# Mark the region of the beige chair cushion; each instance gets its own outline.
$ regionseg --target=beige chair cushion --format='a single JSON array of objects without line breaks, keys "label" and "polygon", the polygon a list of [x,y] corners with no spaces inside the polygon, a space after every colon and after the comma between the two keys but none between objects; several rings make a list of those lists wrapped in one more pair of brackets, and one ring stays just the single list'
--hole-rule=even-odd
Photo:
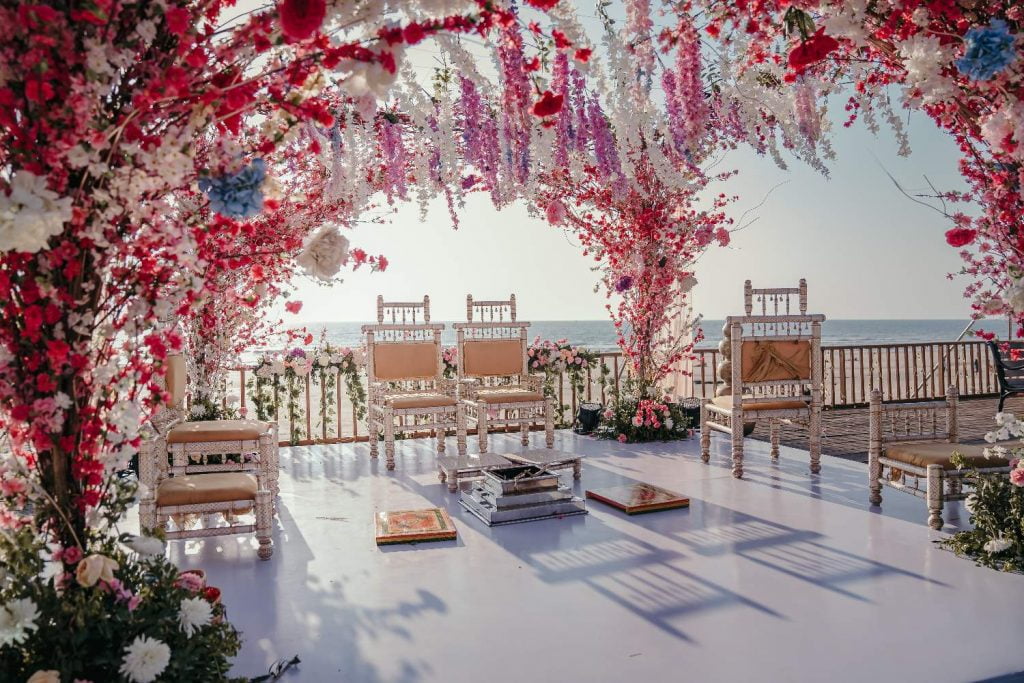
[{"label": "beige chair cushion", "polygon": [[395,343],[373,344],[374,375],[376,380],[387,381],[434,378],[439,374],[439,346],[432,342],[403,342]]},{"label": "beige chair cushion", "polygon": [[458,402],[452,397],[441,394],[426,393],[423,394],[395,395],[388,397],[388,401],[393,408],[398,409],[421,408],[454,406]]},{"label": "beige chair cushion", "polygon": [[183,355],[177,354],[166,357],[166,370],[165,381],[166,389],[170,395],[170,408],[180,409],[184,401],[187,389],[187,372],[185,359]]},{"label": "beige chair cushion", "polygon": [[809,341],[743,341],[741,345],[741,378],[744,383],[789,380],[806,380],[811,378],[811,346]]},{"label": "beige chair cushion", "polygon": [[476,395],[477,399],[488,404],[507,403],[522,403],[543,401],[544,397],[541,393],[515,388],[508,389],[498,389],[478,391]]},{"label": "beige chair cushion", "polygon": [[249,500],[254,500],[258,489],[257,478],[251,474],[238,472],[226,472],[224,473],[208,473],[170,477],[159,484],[156,496],[158,506],[174,506]]},{"label": "beige chair cushion", "polygon": [[[783,400],[763,402],[752,402],[744,399],[741,404],[741,408],[744,412],[751,411],[759,411],[782,410],[805,409],[809,409],[809,402],[794,399],[790,400]],[[732,396],[719,396],[712,399],[712,403],[718,407],[732,410],[733,401]]]},{"label": "beige chair cushion", "polygon": [[[969,444],[934,442],[895,442],[885,444],[882,453],[885,457],[922,468],[938,464],[948,471],[956,467],[949,461],[954,452],[959,452],[964,456],[969,466],[979,468],[1008,466],[1008,460],[1000,458],[985,458],[982,450],[992,444]],[[1019,446],[1019,441],[1000,442],[1003,447],[1012,448]]]},{"label": "beige chair cushion", "polygon": [[481,377],[517,375],[523,373],[524,355],[523,340],[477,340],[463,342],[463,367],[465,375],[471,377]]},{"label": "beige chair cushion", "polygon": [[225,441],[256,440],[269,429],[265,423],[253,420],[218,420],[216,421],[198,421],[181,423],[172,428],[167,437],[167,443],[221,442]]}]

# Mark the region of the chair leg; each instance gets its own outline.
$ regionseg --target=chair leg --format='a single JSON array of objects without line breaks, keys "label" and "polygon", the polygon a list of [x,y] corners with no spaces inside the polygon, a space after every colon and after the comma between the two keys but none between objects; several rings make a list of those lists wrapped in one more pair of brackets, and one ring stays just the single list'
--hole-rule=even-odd
[{"label": "chair leg", "polygon": [[377,459],[379,454],[379,442],[381,425],[371,416],[368,422],[368,428],[370,432],[369,437],[370,457],[373,459]]},{"label": "chair leg", "polygon": [[465,411],[465,406],[460,402],[456,407],[456,426],[457,448],[459,456],[465,456],[467,451],[467,431]]},{"label": "chair leg", "polygon": [[259,542],[258,557],[262,560],[269,560],[273,553],[273,542],[271,536],[271,527],[273,514],[271,493],[267,490],[261,490],[256,493],[255,509],[256,521],[256,536]]},{"label": "chair leg", "polygon": [[1009,395],[1001,392],[998,404],[997,412],[1003,412],[1003,409],[1005,400]]},{"label": "chair leg", "polygon": [[943,527],[943,523],[942,514],[944,506],[944,469],[939,465],[929,465],[927,468],[927,497],[929,513],[928,524],[932,529],[939,530]]},{"label": "chair leg", "polygon": [[868,457],[869,499],[870,505],[879,506],[882,502],[882,497],[881,492],[882,488],[882,484],[880,480],[882,475],[882,467],[879,460],[880,454],[876,448],[873,447],[869,449]]},{"label": "chair leg", "polygon": [[544,405],[544,416],[545,442],[546,448],[551,449],[554,447],[554,431],[553,408],[551,401],[546,401]]},{"label": "chair leg", "polygon": [[446,428],[440,427],[435,429],[435,436],[437,440],[437,450],[438,454],[442,454],[445,452],[446,444]]},{"label": "chair leg", "polygon": [[711,431],[708,427],[708,422],[709,412],[707,408],[707,401],[702,400],[700,406],[700,429],[701,433],[700,437],[701,459],[704,463],[708,463],[710,459],[710,451]]},{"label": "chair leg", "polygon": [[743,441],[744,437],[743,420],[742,411],[734,411],[731,416],[731,436],[732,456],[733,462],[732,473],[735,478],[742,478],[743,474],[743,468],[744,446]]},{"label": "chair leg", "polygon": [[487,453],[488,439],[487,433],[488,409],[484,403],[477,408],[477,423],[479,450],[481,454]]},{"label": "chair leg", "polygon": [[384,410],[384,433],[386,464],[386,469],[392,472],[395,468],[395,442],[394,415],[391,409]]},{"label": "chair leg", "polygon": [[522,446],[527,446],[529,443],[529,425],[524,422],[520,424],[520,437]]},{"label": "chair leg", "polygon": [[821,440],[822,436],[821,423],[821,411],[820,406],[812,406],[810,413],[809,426],[809,437],[810,469],[811,473],[816,474],[820,473],[821,467]]},{"label": "chair leg", "polygon": [[779,450],[781,426],[780,422],[778,420],[770,418],[769,421],[770,443],[770,456],[772,462],[778,462],[779,456]]}]

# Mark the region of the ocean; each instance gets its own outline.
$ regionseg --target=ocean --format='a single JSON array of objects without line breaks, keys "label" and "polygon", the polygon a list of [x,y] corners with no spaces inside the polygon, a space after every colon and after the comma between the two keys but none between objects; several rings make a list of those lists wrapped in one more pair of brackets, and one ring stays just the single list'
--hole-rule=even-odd
[{"label": "ocean", "polygon": [[[822,327],[822,337],[824,345],[861,345],[859,344],[954,341],[961,333],[969,321],[948,319],[932,320],[890,320],[827,320]],[[531,321],[530,339],[538,335],[543,339],[567,339],[571,344],[599,351],[616,349],[614,326],[608,320],[584,320],[580,321]],[[321,322],[307,324],[306,328],[318,338],[325,330],[327,339],[335,346],[358,347],[363,339],[360,322]],[[697,348],[716,347],[721,337],[722,320],[705,320],[702,325],[706,337]],[[975,326],[1005,337],[1007,332],[1006,320],[994,319],[978,322]],[[444,345],[455,345],[455,333],[448,321],[442,337]]]}]

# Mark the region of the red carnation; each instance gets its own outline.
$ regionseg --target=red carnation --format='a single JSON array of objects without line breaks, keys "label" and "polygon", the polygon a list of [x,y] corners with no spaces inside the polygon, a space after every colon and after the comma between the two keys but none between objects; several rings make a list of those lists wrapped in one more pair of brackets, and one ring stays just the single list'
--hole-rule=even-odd
[{"label": "red carnation", "polygon": [[320,29],[326,14],[326,0],[283,0],[278,7],[281,29],[285,36],[296,41],[301,41],[310,37]]},{"label": "red carnation", "polygon": [[806,67],[820,61],[839,47],[838,40],[824,34],[824,28],[821,28],[811,37],[793,49],[789,54],[789,66],[799,73],[803,71]]},{"label": "red carnation", "polygon": [[534,115],[542,118],[556,114],[561,110],[563,103],[563,95],[554,95],[550,90],[546,90],[538,101],[533,105],[532,112]]},{"label": "red carnation", "polygon": [[551,10],[558,4],[559,0],[526,0],[527,4],[535,8],[545,11]]},{"label": "red carnation", "polygon": [[592,48],[580,48],[575,51],[574,55],[574,59],[579,62],[584,63],[588,62],[592,54]]},{"label": "red carnation", "polygon": [[302,307],[302,302],[298,301],[292,301],[285,304],[285,310],[293,314],[298,314]]},{"label": "red carnation", "polygon": [[967,245],[973,242],[977,235],[977,231],[969,228],[953,228],[945,233],[946,240],[949,245],[955,248],[959,248]]}]

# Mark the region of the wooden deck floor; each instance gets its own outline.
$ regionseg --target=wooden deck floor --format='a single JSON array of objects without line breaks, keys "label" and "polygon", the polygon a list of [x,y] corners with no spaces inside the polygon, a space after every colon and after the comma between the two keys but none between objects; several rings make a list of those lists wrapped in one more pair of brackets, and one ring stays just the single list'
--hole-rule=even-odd
[{"label": "wooden deck floor", "polygon": [[[868,408],[825,410],[823,421],[823,452],[829,455],[861,462],[867,462],[868,436]],[[977,398],[973,399],[962,399],[959,403],[959,429],[961,442],[980,440],[993,428],[998,401],[994,398]],[[782,432],[782,444],[802,449],[807,449],[806,431],[797,426],[786,426]],[[1004,410],[1019,414],[1024,413],[1024,397],[1018,398],[1007,399]],[[768,441],[767,424],[761,421],[755,430],[752,438]]]}]

